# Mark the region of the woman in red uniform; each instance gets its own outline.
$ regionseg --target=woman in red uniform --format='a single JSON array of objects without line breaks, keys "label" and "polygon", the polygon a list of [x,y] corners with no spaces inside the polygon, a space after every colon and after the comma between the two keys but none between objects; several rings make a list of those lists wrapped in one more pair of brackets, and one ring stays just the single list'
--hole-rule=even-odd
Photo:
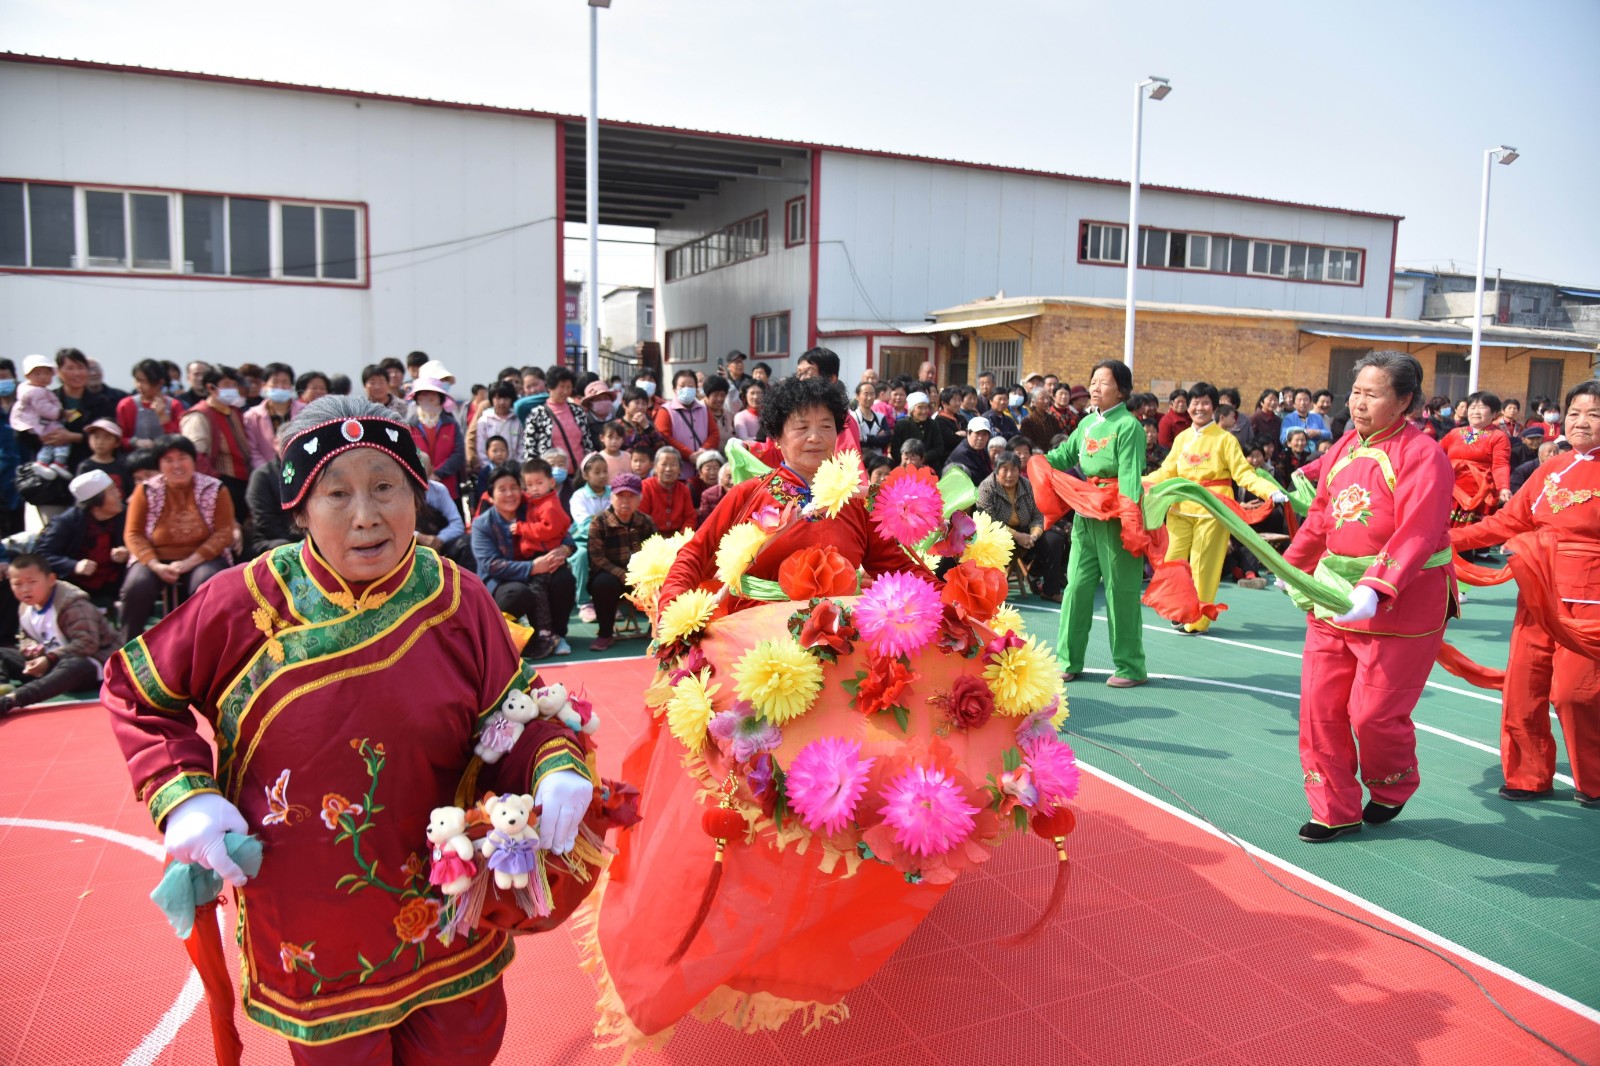
[{"label": "woman in red uniform", "polygon": [[1451,515],[1451,526],[1460,527],[1478,522],[1510,500],[1511,439],[1494,424],[1501,413],[1501,402],[1495,394],[1480,390],[1467,398],[1467,425],[1453,429],[1440,441],[1455,473],[1454,505]]},{"label": "woman in red uniform", "polygon": [[[1301,691],[1300,751],[1305,787],[1313,818],[1298,831],[1302,841],[1324,842],[1393,820],[1419,785],[1412,713],[1441,644],[1446,622],[1454,610],[1454,574],[1448,547],[1452,473],[1442,450],[1406,419],[1421,403],[1422,369],[1415,357],[1396,351],[1377,351],[1360,360],[1350,399],[1352,433],[1348,433],[1324,456],[1317,495],[1284,558],[1325,580],[1351,585],[1351,610],[1331,617],[1318,608],[1308,620]],[[1371,797],[1363,809],[1363,784]]]},{"label": "woman in red uniform", "polygon": [[1452,541],[1458,552],[1488,546],[1523,534],[1549,531],[1555,535],[1553,546],[1524,542],[1527,551],[1553,551],[1554,595],[1541,605],[1529,601],[1539,591],[1524,588],[1519,595],[1503,688],[1502,727],[1503,798],[1515,801],[1539,799],[1551,796],[1556,754],[1547,708],[1553,703],[1565,737],[1579,804],[1600,808],[1600,659],[1558,638],[1564,624],[1576,621],[1600,628],[1600,382],[1588,380],[1573,388],[1565,398],[1564,431],[1573,449],[1543,464],[1504,509],[1483,521],[1452,532]]}]

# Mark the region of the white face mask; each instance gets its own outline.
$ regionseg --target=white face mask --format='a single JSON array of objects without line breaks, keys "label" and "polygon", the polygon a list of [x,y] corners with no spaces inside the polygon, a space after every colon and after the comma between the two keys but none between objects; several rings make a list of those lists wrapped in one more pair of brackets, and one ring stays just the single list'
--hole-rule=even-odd
[{"label": "white face mask", "polygon": [[1542,420],[1548,424],[1554,425],[1560,423],[1560,416],[1559,412],[1551,411],[1546,411]]},{"label": "white face mask", "polygon": [[685,386],[677,390],[676,397],[679,403],[684,406],[692,406],[696,402],[697,394],[697,390],[691,386]]},{"label": "white face mask", "polygon": [[438,423],[442,410],[442,401],[431,397],[424,399],[420,397],[417,401],[418,416],[421,421],[428,424]]},{"label": "white face mask", "polygon": [[282,404],[291,402],[294,398],[294,391],[290,388],[269,388],[266,392],[266,397],[270,402]]},{"label": "white face mask", "polygon": [[243,406],[244,401],[238,389],[234,388],[220,388],[217,393],[217,398],[226,405],[237,408]]},{"label": "white face mask", "polygon": [[645,392],[647,396],[653,398],[656,392],[656,383],[648,378],[637,383],[640,388]]}]

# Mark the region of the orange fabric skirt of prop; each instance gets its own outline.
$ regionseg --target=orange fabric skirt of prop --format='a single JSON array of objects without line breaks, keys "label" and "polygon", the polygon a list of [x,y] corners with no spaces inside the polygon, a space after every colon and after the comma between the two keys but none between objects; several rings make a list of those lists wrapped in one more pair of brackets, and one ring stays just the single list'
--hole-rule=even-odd
[{"label": "orange fabric skirt of prop", "polygon": [[[701,828],[702,812],[718,802],[711,791],[729,769],[714,746],[691,758],[658,716],[627,755],[623,768],[645,796],[642,822],[620,836],[620,852],[599,892],[598,912],[580,912],[586,966],[597,976],[601,995],[596,1035],[635,1047],[666,1038],[684,1016],[721,1020],[747,1032],[776,1028],[798,1013],[808,1028],[849,1016],[842,999],[879,969],[940,900],[958,871],[984,861],[1008,831],[986,807],[971,838],[944,858],[941,871],[914,885],[894,866],[859,858],[851,837],[834,838],[843,851],[825,847],[821,836],[802,835],[792,813],[785,819],[781,851],[772,821],[759,819],[754,837],[730,840],[710,914],[679,962],[667,962],[688,928],[711,874],[715,844]],[[773,754],[783,767],[810,741],[831,735],[853,739],[879,761],[857,817],[876,806],[877,771],[910,756],[939,762],[962,773],[975,791],[998,769],[1022,719],[994,716],[983,729],[949,729],[943,709],[926,698],[949,692],[958,674],[981,676],[982,661],[942,653],[931,645],[910,661],[918,675],[900,702],[909,710],[909,732],[903,733],[890,714],[861,715],[842,683],[866,668],[865,642],[834,664],[824,663],[824,687],[810,711],[782,726],[783,742]],[[709,626],[700,648],[714,668],[714,709],[723,711],[735,700],[732,665],[755,643],[784,633],[786,618],[803,605],[777,602],[740,611]],[[747,819],[757,813],[742,792]]]}]

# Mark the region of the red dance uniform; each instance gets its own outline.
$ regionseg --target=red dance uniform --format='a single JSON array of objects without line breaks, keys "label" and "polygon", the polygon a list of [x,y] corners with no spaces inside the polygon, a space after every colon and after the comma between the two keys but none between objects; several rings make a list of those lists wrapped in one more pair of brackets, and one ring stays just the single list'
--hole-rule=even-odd
[{"label": "red dance uniform", "polygon": [[[1547,710],[1552,702],[1562,726],[1577,790],[1593,797],[1600,793],[1600,663],[1554,641],[1542,619],[1519,596],[1503,688],[1502,709],[1502,760],[1506,783],[1509,788],[1542,791],[1552,786],[1556,752]],[[1504,508],[1483,521],[1451,534],[1458,552],[1488,546],[1529,531],[1554,530],[1559,536],[1555,564],[1556,586],[1566,618],[1600,621],[1600,448],[1584,453],[1569,452],[1544,463]]]},{"label": "red dance uniform", "polygon": [[1324,456],[1318,494],[1284,558],[1302,570],[1312,571],[1325,554],[1375,558],[1356,584],[1374,590],[1380,603],[1373,619],[1341,625],[1311,617],[1308,623],[1301,691],[1300,751],[1306,790],[1315,821],[1332,827],[1360,822],[1363,783],[1377,803],[1394,806],[1405,802],[1419,787],[1412,713],[1441,644],[1454,599],[1453,566],[1425,567],[1425,561],[1449,544],[1452,468],[1439,446],[1403,420],[1365,440],[1349,432]]},{"label": "red dance uniform", "polygon": [[1455,473],[1455,488],[1451,522],[1454,527],[1471,524],[1496,511],[1500,503],[1500,493],[1510,487],[1510,465],[1511,439],[1505,432],[1491,426],[1482,430],[1460,427],[1452,430],[1440,442]]},{"label": "red dance uniform", "polygon": [[[301,1046],[353,1041],[329,1061],[356,1062],[371,1039],[458,1000],[487,1005],[466,1013],[482,1024],[455,1032],[461,1062],[490,1060],[505,1021],[491,987],[514,956],[509,936],[495,929],[441,944],[434,935],[441,899],[429,887],[425,831],[432,807],[459,804],[458,790],[527,793],[547,773],[570,768],[592,779],[584,748],[571,731],[547,719],[529,722],[513,750],[464,787],[479,726],[511,691],[538,683],[533,670],[521,663],[500,612],[480,581],[424,547],[410,552],[394,572],[364,588],[353,588],[335,574],[308,541],[274,551],[207,581],[186,604],[108,662],[102,696],[139,797],[158,826],[176,805],[198,792],[220,793],[237,806],[265,849],[260,874],[238,892],[244,1014]],[[216,738],[215,756],[190,707],[205,718]]]}]

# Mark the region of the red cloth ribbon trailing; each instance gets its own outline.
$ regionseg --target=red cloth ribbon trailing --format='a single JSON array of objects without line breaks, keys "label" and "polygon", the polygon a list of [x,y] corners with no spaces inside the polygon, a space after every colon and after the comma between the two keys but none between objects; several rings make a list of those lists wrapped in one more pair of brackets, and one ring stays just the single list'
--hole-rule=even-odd
[{"label": "red cloth ribbon trailing", "polygon": [[196,905],[194,926],[184,944],[191,960],[201,978],[210,1014],[215,1055],[218,1066],[239,1066],[242,1058],[242,1044],[234,1019],[234,991],[219,930],[217,911],[220,900]]},{"label": "red cloth ribbon trailing", "polygon": [[1453,498],[1458,508],[1463,511],[1476,512],[1484,509],[1493,510],[1498,501],[1498,496],[1486,467],[1480,463],[1459,458],[1450,461],[1456,480],[1453,489]]}]

